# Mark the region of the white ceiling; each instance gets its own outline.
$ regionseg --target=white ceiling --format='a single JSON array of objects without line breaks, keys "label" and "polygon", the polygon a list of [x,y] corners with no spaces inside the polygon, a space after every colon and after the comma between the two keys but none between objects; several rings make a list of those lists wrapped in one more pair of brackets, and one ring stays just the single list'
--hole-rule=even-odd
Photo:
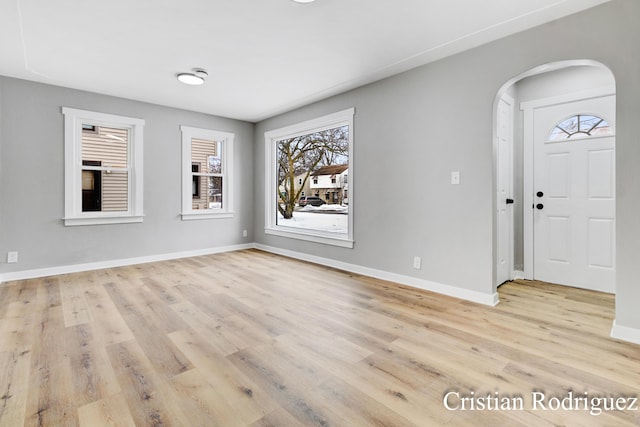
[{"label": "white ceiling", "polygon": [[[0,75],[64,86],[255,122],[292,109],[569,14],[610,0],[320,0],[306,5],[282,0],[0,0]],[[209,77],[204,86],[190,87],[177,82],[175,75],[198,67],[208,69]]]}]

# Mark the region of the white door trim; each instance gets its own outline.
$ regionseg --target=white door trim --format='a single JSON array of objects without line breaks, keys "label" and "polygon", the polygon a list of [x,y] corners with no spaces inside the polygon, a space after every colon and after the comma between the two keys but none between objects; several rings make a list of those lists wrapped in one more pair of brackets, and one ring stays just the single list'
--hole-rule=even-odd
[{"label": "white door trim", "polygon": [[615,86],[608,86],[552,97],[529,101],[521,103],[520,108],[524,113],[523,128],[523,214],[524,272],[525,279],[534,280],[534,246],[533,213],[534,177],[534,163],[533,118],[535,109],[571,102],[607,96],[616,94]]}]

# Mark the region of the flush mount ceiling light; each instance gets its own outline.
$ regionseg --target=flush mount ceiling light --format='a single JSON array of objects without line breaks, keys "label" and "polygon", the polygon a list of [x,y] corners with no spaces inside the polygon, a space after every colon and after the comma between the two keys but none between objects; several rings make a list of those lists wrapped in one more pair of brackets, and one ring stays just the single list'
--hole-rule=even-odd
[{"label": "flush mount ceiling light", "polygon": [[193,69],[193,71],[189,73],[181,73],[177,74],[177,79],[181,82],[188,85],[203,85],[208,74],[206,70],[197,68],[198,69]]},{"label": "flush mount ceiling light", "polygon": [[303,4],[310,3],[316,0],[291,0],[297,3],[301,3]]}]

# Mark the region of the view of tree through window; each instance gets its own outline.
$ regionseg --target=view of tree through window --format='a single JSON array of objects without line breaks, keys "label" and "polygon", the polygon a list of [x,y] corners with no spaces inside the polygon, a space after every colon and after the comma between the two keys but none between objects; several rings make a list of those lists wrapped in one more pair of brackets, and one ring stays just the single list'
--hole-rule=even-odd
[{"label": "view of tree through window", "polygon": [[349,126],[345,125],[277,141],[276,150],[278,195],[277,193],[277,225],[329,232],[348,233],[348,185],[349,163]]}]

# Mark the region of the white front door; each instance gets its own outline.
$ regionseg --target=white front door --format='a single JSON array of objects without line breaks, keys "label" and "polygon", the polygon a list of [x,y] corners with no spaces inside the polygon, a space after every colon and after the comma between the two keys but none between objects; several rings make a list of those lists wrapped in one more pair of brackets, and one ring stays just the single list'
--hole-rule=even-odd
[{"label": "white front door", "polygon": [[535,109],[533,120],[534,166],[533,210],[534,252],[534,278],[543,281],[614,293],[615,289],[615,138],[613,131],[615,120],[615,95],[601,97],[549,106]]},{"label": "white front door", "polygon": [[498,285],[512,279],[513,259],[513,217],[512,170],[513,160],[512,156],[513,136],[512,126],[513,122],[513,99],[505,95],[498,102],[496,120],[496,177],[497,191],[496,198],[497,220],[496,224],[497,234],[497,252],[496,281]]}]

